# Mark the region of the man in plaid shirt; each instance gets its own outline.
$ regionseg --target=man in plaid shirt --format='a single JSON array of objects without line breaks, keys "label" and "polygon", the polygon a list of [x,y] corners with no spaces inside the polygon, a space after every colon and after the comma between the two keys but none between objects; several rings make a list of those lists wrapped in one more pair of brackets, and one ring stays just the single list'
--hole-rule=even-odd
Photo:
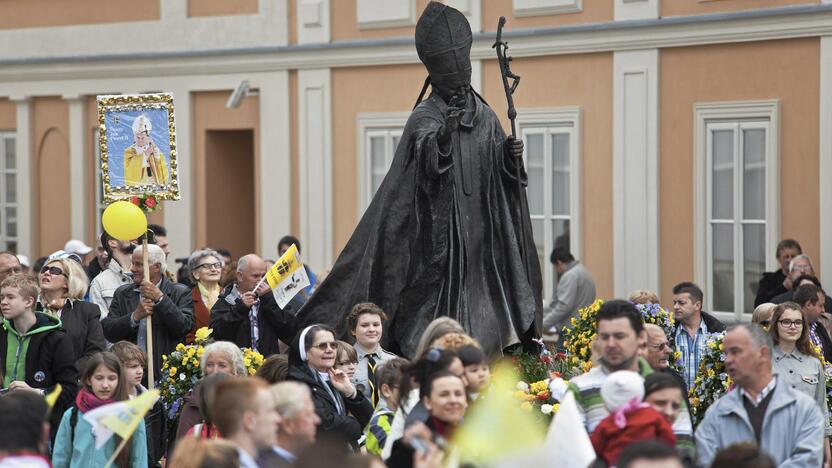
[{"label": "man in plaid shirt", "polygon": [[690,282],[682,282],[673,287],[673,302],[674,318],[676,322],[672,331],[672,338],[676,345],[677,350],[681,352],[682,372],[687,388],[693,388],[701,359],[705,352],[708,335],[724,331],[725,327],[720,321],[711,315],[702,311],[703,293],[698,286]]}]

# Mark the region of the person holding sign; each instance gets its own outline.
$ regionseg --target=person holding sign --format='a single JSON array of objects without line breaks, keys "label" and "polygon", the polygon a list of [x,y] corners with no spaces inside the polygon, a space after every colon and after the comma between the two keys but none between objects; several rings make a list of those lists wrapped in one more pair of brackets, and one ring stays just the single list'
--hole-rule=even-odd
[{"label": "person holding sign", "polygon": [[131,270],[133,277],[133,283],[122,286],[115,291],[108,316],[102,321],[105,336],[110,343],[125,340],[135,343],[143,350],[147,350],[147,317],[153,315],[152,340],[154,376],[161,376],[162,356],[172,353],[178,343],[182,342],[194,324],[193,303],[190,290],[187,286],[173,283],[164,276],[165,266],[165,254],[159,246],[148,244],[149,279],[144,278],[142,254],[144,247],[138,246],[132,254]]},{"label": "person holding sign", "polygon": [[143,113],[135,119],[132,126],[135,143],[124,151],[124,177],[125,185],[165,185],[168,180],[168,172],[165,157],[151,137],[152,123]]},{"label": "person holding sign", "polygon": [[256,350],[267,357],[279,352],[279,341],[290,343],[296,332],[295,315],[298,305],[290,300],[282,308],[277,302],[275,295],[271,293],[269,283],[263,279],[267,272],[267,265],[263,259],[254,254],[248,254],[238,260],[235,282],[225,288],[211,310],[210,328],[214,330],[213,337],[218,340],[230,341],[241,347],[248,347]]}]

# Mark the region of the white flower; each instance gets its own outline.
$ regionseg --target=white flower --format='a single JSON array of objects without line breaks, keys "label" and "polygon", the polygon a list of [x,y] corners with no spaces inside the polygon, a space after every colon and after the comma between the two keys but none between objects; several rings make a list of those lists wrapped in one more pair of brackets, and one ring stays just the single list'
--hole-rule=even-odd
[{"label": "white flower", "polygon": [[562,401],[568,389],[567,385],[563,379],[558,377],[559,378],[552,379],[549,383],[549,388],[552,397],[558,401]]},{"label": "white flower", "polygon": [[524,392],[528,392],[529,390],[529,385],[525,382],[522,381],[518,382],[516,386],[517,390],[523,391]]},{"label": "white flower", "polygon": [[553,409],[553,405],[547,404],[545,404],[540,407],[540,410],[542,413],[547,415],[552,413]]},{"label": "white flower", "polygon": [[181,373],[180,376],[180,380],[184,381],[186,379],[186,375],[183,373]]}]

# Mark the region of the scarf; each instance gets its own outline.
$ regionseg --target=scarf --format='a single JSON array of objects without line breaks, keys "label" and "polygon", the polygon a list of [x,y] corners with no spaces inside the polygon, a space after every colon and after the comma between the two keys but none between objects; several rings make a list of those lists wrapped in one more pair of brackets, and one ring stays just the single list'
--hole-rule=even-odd
[{"label": "scarf", "polygon": [[114,399],[103,400],[97,397],[91,392],[85,389],[81,389],[78,393],[76,399],[76,406],[82,414],[101,406],[115,402]]},{"label": "scarf", "polygon": [[638,409],[650,407],[649,405],[642,402],[637,396],[617,409],[613,413],[613,420],[616,426],[620,429],[625,428],[627,423],[626,415]]}]

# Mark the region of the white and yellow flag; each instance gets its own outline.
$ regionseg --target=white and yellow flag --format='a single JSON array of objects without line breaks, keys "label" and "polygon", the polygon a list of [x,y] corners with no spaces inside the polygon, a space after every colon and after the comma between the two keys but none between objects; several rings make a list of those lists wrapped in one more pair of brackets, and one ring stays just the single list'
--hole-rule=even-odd
[{"label": "white and yellow flag", "polygon": [[100,448],[116,433],[125,440],[130,437],[146,414],[158,400],[160,395],[159,391],[154,389],[146,391],[132,400],[116,402],[93,409],[84,414],[84,418],[93,426],[93,432],[95,436],[95,442],[96,450]]},{"label": "white and yellow flag", "polygon": [[293,244],[286,252],[267,272],[265,278],[271,288],[277,303],[282,310],[296,294],[311,284],[298,252],[297,247]]}]

